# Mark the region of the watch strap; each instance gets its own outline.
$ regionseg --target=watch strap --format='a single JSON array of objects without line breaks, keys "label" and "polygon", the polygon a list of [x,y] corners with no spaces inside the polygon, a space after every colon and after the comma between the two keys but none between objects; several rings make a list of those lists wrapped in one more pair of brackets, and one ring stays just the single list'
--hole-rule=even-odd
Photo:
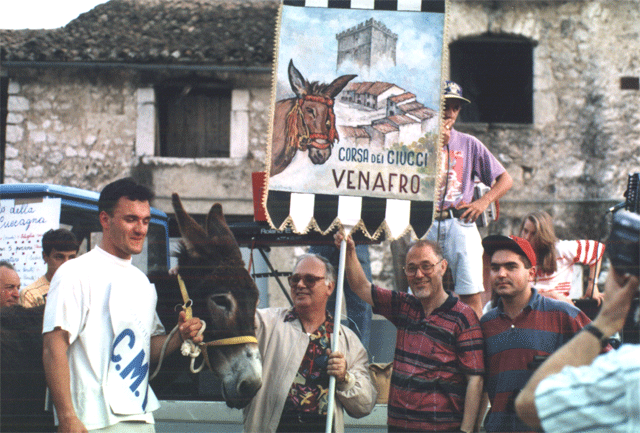
[{"label": "watch strap", "polygon": [[582,328],[584,332],[585,331],[590,333],[598,339],[602,348],[603,348],[607,345],[609,341],[609,337],[605,337],[604,333],[592,323],[589,323]]}]

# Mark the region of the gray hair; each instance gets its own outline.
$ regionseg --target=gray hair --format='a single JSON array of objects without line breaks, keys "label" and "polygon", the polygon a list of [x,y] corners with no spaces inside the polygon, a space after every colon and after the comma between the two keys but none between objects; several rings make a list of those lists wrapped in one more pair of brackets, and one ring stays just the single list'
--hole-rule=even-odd
[{"label": "gray hair", "polygon": [[325,266],[325,274],[324,276],[327,283],[336,283],[336,271],[333,265],[329,261],[329,260],[322,256],[317,254],[310,253],[306,253],[298,257],[295,264],[294,269],[298,266],[301,261],[308,258],[314,258],[322,262]]},{"label": "gray hair", "polygon": [[432,249],[432,250],[439,260],[441,260],[444,258],[442,248],[438,243],[428,240],[421,239],[414,242],[409,245],[407,252],[413,249],[422,248],[427,247]]}]

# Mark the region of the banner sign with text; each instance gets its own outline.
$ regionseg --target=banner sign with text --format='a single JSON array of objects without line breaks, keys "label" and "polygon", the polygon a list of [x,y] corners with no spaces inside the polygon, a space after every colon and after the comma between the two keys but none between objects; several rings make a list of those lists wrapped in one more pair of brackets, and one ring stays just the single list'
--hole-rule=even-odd
[{"label": "banner sign with text", "polygon": [[280,230],[288,226],[301,233],[313,229],[326,233],[337,224],[356,228],[369,237],[376,238],[385,232],[388,238],[399,237],[411,228],[421,237],[431,223],[437,169],[443,47],[445,20],[445,2],[412,0],[384,1],[365,0],[338,1],[285,1],[280,13],[275,64],[271,130],[268,154],[266,205],[269,222]]},{"label": "banner sign with text", "polygon": [[46,273],[47,267],[42,258],[42,236],[47,230],[59,228],[61,205],[61,198],[45,198],[32,200],[20,199],[16,200],[10,199],[0,200],[0,260],[7,261],[14,266],[21,280],[21,288],[26,287]]}]

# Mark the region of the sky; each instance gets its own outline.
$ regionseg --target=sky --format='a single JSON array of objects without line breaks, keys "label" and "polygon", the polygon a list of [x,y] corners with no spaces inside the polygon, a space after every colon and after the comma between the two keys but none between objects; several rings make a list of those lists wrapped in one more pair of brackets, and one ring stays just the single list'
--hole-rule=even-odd
[{"label": "sky", "polygon": [[97,5],[105,2],[108,0],[0,0],[0,29],[50,29],[62,27],[83,13],[92,9]]}]

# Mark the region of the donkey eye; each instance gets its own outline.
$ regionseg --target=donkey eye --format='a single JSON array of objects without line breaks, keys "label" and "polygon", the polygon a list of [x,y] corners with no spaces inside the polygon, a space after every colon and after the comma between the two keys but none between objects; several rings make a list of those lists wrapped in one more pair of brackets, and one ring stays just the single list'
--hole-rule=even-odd
[{"label": "donkey eye", "polygon": [[326,127],[329,128],[331,127],[331,122],[328,118],[326,121]]},{"label": "donkey eye", "polygon": [[227,294],[215,294],[210,296],[209,300],[219,308],[228,311],[230,311],[232,307],[232,303]]},{"label": "donkey eye", "polygon": [[315,113],[313,109],[309,107],[307,108],[306,109],[307,113],[313,116],[315,116]]}]

